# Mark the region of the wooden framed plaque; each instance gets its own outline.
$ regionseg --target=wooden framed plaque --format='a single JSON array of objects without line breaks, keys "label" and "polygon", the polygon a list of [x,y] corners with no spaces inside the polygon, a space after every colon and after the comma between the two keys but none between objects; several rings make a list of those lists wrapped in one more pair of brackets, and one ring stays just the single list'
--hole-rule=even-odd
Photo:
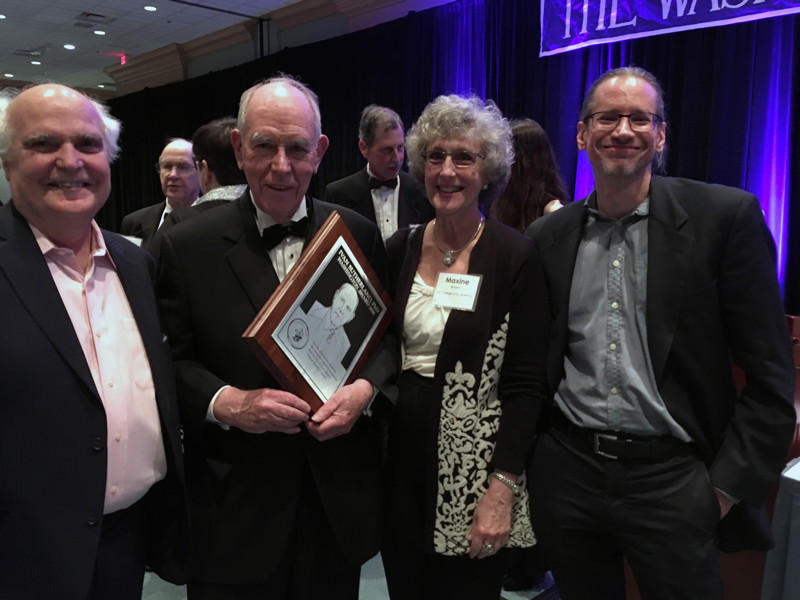
[{"label": "wooden framed plaque", "polygon": [[334,211],[323,224],[293,267],[245,331],[243,337],[261,361],[283,388],[308,402],[314,412],[338,389],[352,381],[378,344],[391,319],[391,299],[338,212]]}]

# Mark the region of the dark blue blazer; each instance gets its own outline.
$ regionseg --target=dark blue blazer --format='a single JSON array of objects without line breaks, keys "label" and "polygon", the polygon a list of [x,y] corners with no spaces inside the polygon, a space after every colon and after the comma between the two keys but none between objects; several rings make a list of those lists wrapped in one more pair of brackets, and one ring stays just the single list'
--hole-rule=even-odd
[{"label": "dark blue blazer", "polygon": [[[0,347],[0,552],[0,598],[51,598],[85,600],[89,592],[101,528],[106,482],[106,416],[80,344],[44,258],[25,219],[11,204],[0,207],[0,330],[4,339]],[[167,477],[153,487],[143,500],[148,527],[148,564],[169,581],[181,582],[186,578],[184,559],[187,526],[178,417],[171,361],[160,328],[153,293],[153,260],[144,252],[115,233],[102,232],[115,263],[143,341],[152,371],[168,466]]]}]

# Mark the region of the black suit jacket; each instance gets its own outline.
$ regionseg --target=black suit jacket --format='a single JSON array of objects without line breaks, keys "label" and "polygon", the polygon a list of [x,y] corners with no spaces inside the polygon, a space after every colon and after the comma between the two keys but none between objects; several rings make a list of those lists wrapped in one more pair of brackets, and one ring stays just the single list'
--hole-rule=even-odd
[{"label": "black suit jacket", "polygon": [[[775,274],[774,245],[756,197],[742,190],[681,179],[652,177],[648,231],[647,302],[646,317],[649,352],[660,394],[673,418],[692,436],[708,466],[712,484],[742,501],[721,523],[721,543],[729,550],[768,545],[768,532],[759,540],[745,511],[760,506],[780,475],[796,420],[793,404],[794,374],[783,308]],[[552,322],[547,376],[552,395],[563,378],[570,290],[575,261],[586,217],[584,199],[534,222],[528,230],[541,253],[549,290]],[[732,360],[744,370],[748,380],[743,390],[737,395],[731,371]]]},{"label": "black suit jacket", "polygon": [[[376,217],[369,182],[369,176],[365,168],[352,175],[326,185],[324,196],[325,201],[352,209],[375,223]],[[398,229],[425,223],[434,216],[434,211],[424,194],[419,189],[415,181],[408,173],[401,171],[399,175],[400,185],[400,195],[398,203]]]},{"label": "black suit jacket", "polygon": [[[280,387],[240,337],[280,282],[258,233],[248,189],[241,198],[177,224],[162,235],[159,294],[165,324],[171,338],[185,438],[187,473],[194,536],[193,579],[233,583],[263,580],[283,557],[292,531],[298,499],[305,484],[315,486],[346,557],[355,566],[378,552],[380,492],[380,442],[378,426],[365,416],[358,420],[350,434],[319,443],[304,430],[295,436],[279,433],[249,434],[235,428],[226,430],[204,421],[211,398],[225,384],[245,389]],[[314,200],[308,240],[336,208],[379,275],[385,270],[385,250],[376,226],[354,212]],[[382,388],[397,375],[394,363],[379,352],[361,374]]]},{"label": "black suit jacket", "polygon": [[[102,521],[106,480],[106,416],[80,344],[44,258],[26,221],[12,205],[0,207],[0,330],[4,340],[0,347],[0,402],[3,417],[0,421],[0,598],[50,598],[85,600],[89,592]],[[177,406],[175,402],[174,378],[167,347],[162,338],[153,292],[154,264],[149,256],[116,234],[103,232],[140,332],[152,371],[168,466],[167,477],[153,487],[143,500],[149,513],[150,539],[148,563],[165,578],[178,583],[185,580],[184,547],[187,524]]]},{"label": "black suit jacket", "polygon": [[135,237],[142,239],[142,247],[150,252],[150,245],[158,229],[162,214],[166,207],[166,201],[163,201],[158,204],[142,208],[123,217],[120,228],[120,234]]}]

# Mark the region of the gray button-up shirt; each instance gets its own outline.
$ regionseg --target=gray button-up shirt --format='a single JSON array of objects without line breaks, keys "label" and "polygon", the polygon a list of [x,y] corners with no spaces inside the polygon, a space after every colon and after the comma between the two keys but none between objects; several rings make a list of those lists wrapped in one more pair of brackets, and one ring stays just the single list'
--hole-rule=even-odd
[{"label": "gray button-up shirt", "polygon": [[684,441],[692,441],[686,431],[671,417],[658,391],[648,349],[646,325],[649,197],[630,214],[620,219],[614,219],[601,214],[587,203],[587,220],[578,252],[571,287],[568,321],[568,344],[564,363],[565,375],[555,396],[558,406],[573,423],[585,428],[619,431],[639,435],[672,435]]}]

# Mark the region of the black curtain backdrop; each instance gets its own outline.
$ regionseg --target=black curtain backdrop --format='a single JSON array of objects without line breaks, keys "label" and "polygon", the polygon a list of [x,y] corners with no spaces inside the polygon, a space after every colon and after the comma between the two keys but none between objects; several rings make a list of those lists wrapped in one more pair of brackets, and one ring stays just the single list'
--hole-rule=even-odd
[{"label": "black curtain backdrop", "polygon": [[[779,121],[792,141],[800,135],[792,110],[797,103],[797,87],[791,74],[800,43],[800,17],[778,17],[749,23],[678,33],[598,46],[539,59],[539,2],[516,0],[461,0],[362,31],[296,48],[289,48],[259,60],[190,80],[135,93],[109,101],[112,113],[123,122],[122,154],[112,169],[112,198],[97,218],[100,225],[116,231],[123,215],[163,199],[153,165],[169,137],[190,137],[197,127],[217,117],[237,114],[239,95],[253,83],[279,72],[295,75],[310,86],[320,97],[324,131],[332,142],[309,191],[320,198],[325,184],[360,169],[364,163],[356,147],[358,119],[363,106],[374,102],[395,108],[409,127],[427,103],[441,93],[474,93],[494,100],[508,118],[527,116],[539,121],[549,133],[567,183],[581,197],[588,188],[580,183],[585,168],[575,146],[575,129],[581,100],[588,85],[606,69],[631,63],[652,71],[663,83],[669,120],[667,174],[746,188],[758,194],[754,181],[765,163],[787,170],[781,189],[787,192],[779,208],[785,212],[785,304],[788,313],[800,314],[800,170],[791,144],[786,151],[775,153],[756,138],[768,119]],[[776,72],[776,57],[784,59]]]}]

